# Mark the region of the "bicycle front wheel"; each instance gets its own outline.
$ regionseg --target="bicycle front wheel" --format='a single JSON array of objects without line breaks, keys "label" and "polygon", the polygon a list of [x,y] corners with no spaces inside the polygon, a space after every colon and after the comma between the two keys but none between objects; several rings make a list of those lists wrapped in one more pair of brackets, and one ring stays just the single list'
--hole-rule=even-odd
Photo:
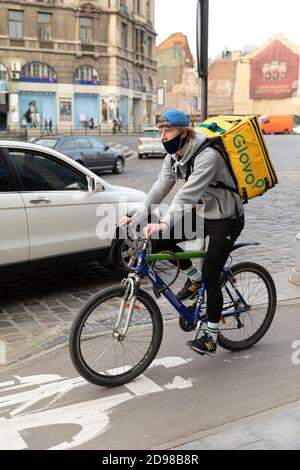
[{"label": "bicycle front wheel", "polygon": [[[259,341],[267,332],[272,322],[276,309],[277,298],[275,285],[273,279],[267,270],[258,264],[249,262],[245,262],[234,265],[230,268],[235,280],[235,286],[233,287],[228,280],[222,282],[222,291],[224,299],[223,313],[232,313],[233,315],[222,320],[218,336],[218,342],[220,346],[226,349],[234,351],[240,351],[249,348]],[[241,296],[250,309],[235,316],[234,313],[243,309]]]},{"label": "bicycle front wheel", "polygon": [[[143,290],[139,289],[128,331],[124,337],[116,336],[115,331],[121,303],[125,292],[125,287],[119,286],[106,289],[94,295],[81,309],[73,323],[70,334],[70,354],[73,364],[81,376],[91,383],[102,386],[111,387],[124,384],[132,380],[142,373],[151,364],[157,353],[161,343],[163,331],[163,324],[160,309],[152,297]],[[121,324],[118,328],[119,332],[123,331],[127,318],[128,303],[125,308]]]}]

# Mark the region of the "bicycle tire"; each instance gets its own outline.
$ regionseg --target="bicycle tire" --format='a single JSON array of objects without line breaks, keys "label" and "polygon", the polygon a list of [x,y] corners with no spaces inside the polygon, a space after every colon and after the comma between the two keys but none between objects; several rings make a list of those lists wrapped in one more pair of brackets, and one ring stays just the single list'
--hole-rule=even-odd
[{"label": "bicycle tire", "polygon": [[[242,262],[231,267],[230,270],[236,278],[243,273],[251,273],[260,278],[263,282],[266,288],[268,295],[268,304],[265,316],[261,324],[255,332],[249,337],[243,340],[242,339],[235,341],[226,337],[222,331],[227,331],[224,329],[220,329],[218,336],[218,343],[222,348],[233,351],[241,351],[250,348],[260,340],[267,332],[272,322],[276,311],[277,297],[275,284],[269,272],[259,264],[250,262]],[[225,286],[227,281],[222,280],[221,284],[223,289]],[[251,311],[240,315],[251,315]],[[241,292],[242,296],[247,295],[243,292]],[[246,301],[248,300],[244,297]],[[253,324],[253,317],[252,322]]]},{"label": "bicycle tire", "polygon": [[[140,288],[137,294],[137,302],[145,308],[149,315],[149,322],[142,318],[144,329],[150,328],[150,324],[152,321],[152,335],[147,350],[140,360],[133,366],[118,374],[118,367],[115,376],[110,370],[108,375],[101,368],[100,372],[92,369],[83,355],[83,342],[89,338],[80,338],[87,319],[108,300],[116,299],[120,301],[125,292],[125,286],[114,286],[101,291],[93,296],[84,304],[73,322],[70,333],[69,344],[69,350],[71,359],[74,366],[81,376],[91,383],[99,386],[112,387],[124,384],[132,380],[145,371],[154,359],[159,349],[162,340],[163,332],[163,324],[161,312],[157,304],[154,300],[148,293]],[[107,340],[115,343],[113,347],[115,351],[119,347],[117,340],[112,337],[112,328],[110,328],[109,333],[106,338],[103,332],[94,335],[103,341]],[[131,326],[134,332],[142,331],[136,327],[140,326],[137,319],[136,325],[133,321]],[[97,323],[103,328],[103,325],[107,319],[103,319]],[[133,345],[135,343],[140,346],[139,342],[131,336]],[[126,360],[126,356],[123,345],[123,354]],[[124,343],[130,336],[128,335],[124,341]],[[124,365],[119,367],[122,371]],[[105,355],[103,350],[101,356]],[[128,343],[131,343],[129,338]]]}]

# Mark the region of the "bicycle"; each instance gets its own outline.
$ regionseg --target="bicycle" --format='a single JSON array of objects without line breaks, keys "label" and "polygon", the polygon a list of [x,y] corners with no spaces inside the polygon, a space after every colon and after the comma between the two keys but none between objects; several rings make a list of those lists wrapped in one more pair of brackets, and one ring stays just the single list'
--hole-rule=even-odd
[{"label": "bicycle", "polygon": [[[70,354],[73,364],[81,376],[93,384],[109,387],[121,385],[133,380],[148,368],[157,354],[161,344],[163,333],[163,325],[162,314],[157,303],[151,295],[140,288],[142,277],[147,276],[150,280],[156,297],[164,296],[179,314],[179,324],[182,330],[188,332],[195,331],[193,340],[197,338],[207,322],[205,310],[205,287],[203,283],[193,299],[193,305],[187,306],[180,302],[170,288],[179,273],[179,259],[205,258],[206,251],[184,252],[177,253],[167,252],[148,254],[148,240],[143,240],[135,271],[131,273],[118,285],[103,290],[91,297],[82,307],[72,325],[70,335]],[[239,351],[250,348],[264,336],[270,327],[275,313],[277,300],[275,284],[269,272],[259,264],[251,262],[243,262],[230,266],[225,266],[220,279],[224,298],[224,302],[218,339],[219,346],[232,351]],[[168,286],[154,269],[156,261],[169,261],[177,260],[177,275]],[[245,246],[259,245],[254,242],[235,243],[232,251]]]}]

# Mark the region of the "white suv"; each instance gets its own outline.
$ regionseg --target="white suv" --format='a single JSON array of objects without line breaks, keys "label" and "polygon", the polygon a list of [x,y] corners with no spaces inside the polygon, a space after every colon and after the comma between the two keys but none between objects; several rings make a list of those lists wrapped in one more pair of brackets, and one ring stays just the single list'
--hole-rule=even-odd
[{"label": "white suv", "polygon": [[108,264],[112,262],[124,270],[131,248],[126,240],[116,240],[115,224],[118,218],[131,212],[143,202],[145,195],[142,191],[110,184],[70,158],[54,150],[26,142],[0,141],[0,270],[2,280],[17,275],[25,275],[40,269],[75,263],[85,263],[91,260],[99,260]]}]

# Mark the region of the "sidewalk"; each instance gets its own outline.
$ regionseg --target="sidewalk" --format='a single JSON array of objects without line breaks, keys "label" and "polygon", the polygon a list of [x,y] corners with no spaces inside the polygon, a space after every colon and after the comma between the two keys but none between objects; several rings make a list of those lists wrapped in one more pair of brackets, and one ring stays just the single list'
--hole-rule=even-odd
[{"label": "sidewalk", "polygon": [[300,450],[300,403],[299,401],[290,405],[283,406],[271,411],[260,413],[256,416],[238,421],[238,423],[230,424],[203,433],[198,439],[177,447],[173,447],[174,450],[276,450]]},{"label": "sidewalk", "polygon": [[273,276],[277,291],[277,302],[287,301],[300,302],[300,286],[293,284],[289,280],[291,274],[290,270],[271,275]]}]

